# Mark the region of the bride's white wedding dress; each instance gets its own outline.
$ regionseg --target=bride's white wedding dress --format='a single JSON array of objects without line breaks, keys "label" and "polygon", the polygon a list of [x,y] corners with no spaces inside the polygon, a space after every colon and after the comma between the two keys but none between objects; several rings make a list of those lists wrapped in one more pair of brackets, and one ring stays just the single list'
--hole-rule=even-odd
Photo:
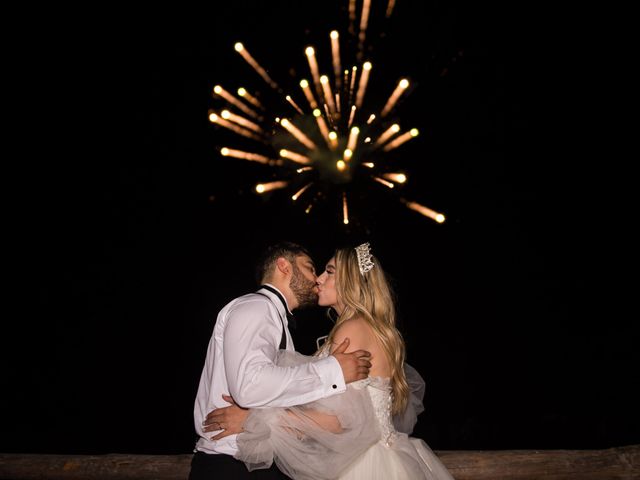
[{"label": "bride's white wedding dress", "polygon": [[380,433],[380,438],[363,454],[338,477],[342,480],[385,479],[394,480],[408,479],[449,480],[453,478],[441,462],[423,440],[410,437],[405,433],[401,433],[394,428],[391,415],[391,407],[392,399],[390,382],[388,378],[374,377],[361,381],[364,383],[371,399]]},{"label": "bride's white wedding dress", "polygon": [[[235,457],[245,462],[250,470],[269,467],[274,460],[280,470],[295,480],[327,480],[331,479],[350,480],[454,480],[451,475],[425,442],[397,430],[394,423],[410,433],[422,406],[422,398],[412,397],[403,421],[393,418],[391,413],[392,395],[389,378],[371,377],[348,385],[345,393],[297,407],[259,409],[253,410],[244,425],[245,431],[237,437],[239,452]],[[308,361],[314,358],[283,351],[278,363],[284,366]]]}]

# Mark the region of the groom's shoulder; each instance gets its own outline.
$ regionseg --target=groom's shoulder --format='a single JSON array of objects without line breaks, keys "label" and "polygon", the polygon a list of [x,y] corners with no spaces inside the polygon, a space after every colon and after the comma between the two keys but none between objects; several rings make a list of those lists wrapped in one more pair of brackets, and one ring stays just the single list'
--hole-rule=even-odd
[{"label": "groom's shoulder", "polygon": [[223,311],[237,313],[235,312],[247,311],[264,312],[268,310],[269,306],[269,299],[263,295],[253,292],[252,292],[233,299],[223,308]]}]

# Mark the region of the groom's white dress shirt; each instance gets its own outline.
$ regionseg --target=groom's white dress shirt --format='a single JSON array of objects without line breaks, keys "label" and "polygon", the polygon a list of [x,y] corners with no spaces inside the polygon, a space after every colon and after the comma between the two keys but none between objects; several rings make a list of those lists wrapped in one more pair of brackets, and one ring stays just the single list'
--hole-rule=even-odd
[{"label": "groom's white dress shirt", "polygon": [[226,305],[219,313],[208,348],[195,403],[194,412],[195,428],[200,437],[195,449],[206,453],[234,455],[237,451],[236,434],[217,441],[209,440],[216,432],[203,432],[202,423],[210,411],[228,405],[222,398],[223,393],[231,395],[237,404],[245,408],[284,407],[303,404],[338,393],[344,392],[346,388],[341,368],[335,357],[329,356],[315,360],[309,363],[292,367],[281,367],[274,364],[283,333],[283,324],[287,341],[286,350],[294,351],[286,315],[288,308],[273,292],[263,288],[257,293],[251,293],[235,299]]}]

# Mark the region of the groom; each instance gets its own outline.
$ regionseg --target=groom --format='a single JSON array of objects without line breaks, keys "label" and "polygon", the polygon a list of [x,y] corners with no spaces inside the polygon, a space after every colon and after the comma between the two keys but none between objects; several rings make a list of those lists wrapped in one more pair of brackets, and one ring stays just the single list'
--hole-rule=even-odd
[{"label": "groom", "polygon": [[294,309],[317,305],[316,274],[314,264],[307,250],[302,246],[289,242],[282,242],[267,248],[257,264],[257,277],[261,285],[257,291],[234,299],[219,312],[207,352],[194,407],[195,428],[199,436],[191,466],[189,480],[210,480],[216,478],[252,479],[288,479],[273,465],[269,470],[248,471],[243,463],[232,457],[237,451],[236,434],[215,440],[205,430],[204,422],[208,411],[229,405],[221,398],[228,393],[238,405],[245,408],[286,407],[306,403],[344,392],[347,384],[367,377],[371,365],[369,352],[359,350],[348,354],[344,353],[348,346],[347,340],[330,356],[294,367],[279,367],[274,363],[279,349],[295,351],[288,327]]}]

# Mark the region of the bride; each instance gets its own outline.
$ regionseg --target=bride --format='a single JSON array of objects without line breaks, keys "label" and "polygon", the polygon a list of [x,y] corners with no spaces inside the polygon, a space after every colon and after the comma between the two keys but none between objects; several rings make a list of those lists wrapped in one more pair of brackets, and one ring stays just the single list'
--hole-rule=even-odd
[{"label": "bride", "polygon": [[[330,307],[337,315],[336,323],[316,355],[328,356],[336,346],[349,339],[349,351],[360,349],[372,352],[370,377],[350,384],[345,393],[296,407],[243,410],[235,406],[212,412],[208,417],[209,430],[219,430],[221,422],[226,430],[214,438],[242,432],[237,438],[239,450],[236,458],[245,462],[249,470],[269,468],[274,460],[281,472],[296,480],[338,479],[343,480],[383,479],[387,480],[402,479],[452,480],[452,476],[424,441],[408,436],[422,407],[421,399],[413,395],[409,384],[421,386],[421,377],[405,363],[405,344],[395,325],[395,310],[391,289],[378,260],[370,252],[369,243],[353,248],[339,249],[327,264],[325,270],[317,279],[319,305]],[[281,350],[278,359],[280,365],[294,365],[311,359],[302,355]]]}]

